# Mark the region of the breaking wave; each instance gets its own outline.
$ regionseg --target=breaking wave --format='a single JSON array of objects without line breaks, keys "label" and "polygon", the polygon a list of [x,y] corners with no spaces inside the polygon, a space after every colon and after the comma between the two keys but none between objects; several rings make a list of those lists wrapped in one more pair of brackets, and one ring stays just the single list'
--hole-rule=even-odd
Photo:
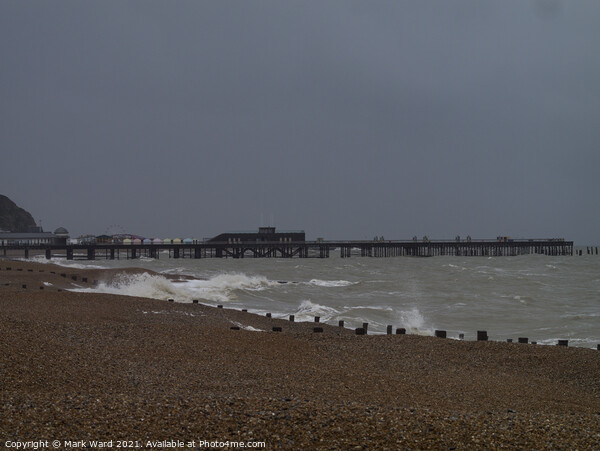
[{"label": "breaking wave", "polygon": [[399,324],[406,329],[407,333],[417,334],[422,335],[433,335],[434,329],[426,326],[426,322],[424,317],[421,313],[416,307],[412,309],[407,311],[402,311],[398,312],[397,316]]},{"label": "breaking wave", "polygon": [[312,321],[315,316],[319,316],[323,322],[330,320],[338,316],[341,312],[337,309],[316,303],[314,303],[309,300],[303,300],[295,314],[296,319],[299,321]]},{"label": "breaking wave", "polygon": [[71,291],[105,293],[159,299],[167,299],[172,298],[178,302],[190,302],[194,299],[200,299],[217,303],[225,303],[236,299],[236,290],[255,291],[260,291],[279,284],[275,281],[271,281],[262,276],[250,276],[243,274],[221,274],[205,280],[191,279],[193,280],[173,281],[162,275],[152,275],[148,273],[132,274],[124,272],[119,274],[109,282],[102,282],[95,288],[76,289]]},{"label": "breaking wave", "polygon": [[115,294],[129,296],[163,299],[173,298],[179,301],[184,300],[189,300],[190,293],[186,290],[164,277],[159,275],[153,275],[144,272],[139,274],[121,273],[119,274],[109,282],[101,282],[94,288],[83,288],[70,290],[80,292],[91,292]]},{"label": "breaking wave", "polygon": [[251,276],[241,273],[227,273],[215,276],[206,280],[199,280],[195,279],[186,281],[182,283],[185,288],[195,295],[207,300],[218,302],[228,302],[237,299],[236,290],[252,291],[260,291],[280,285],[277,281],[272,281],[263,276]]}]

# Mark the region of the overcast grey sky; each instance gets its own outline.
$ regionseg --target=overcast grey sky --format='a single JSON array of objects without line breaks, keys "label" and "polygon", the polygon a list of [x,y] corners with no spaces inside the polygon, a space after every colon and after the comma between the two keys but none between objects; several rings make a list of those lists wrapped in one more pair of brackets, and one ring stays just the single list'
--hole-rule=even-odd
[{"label": "overcast grey sky", "polygon": [[414,235],[441,238],[460,236],[566,237],[584,245],[600,242],[600,3],[596,0],[408,1],[38,1],[0,0],[0,191],[41,220],[46,230],[64,226],[75,236],[85,233],[102,234],[113,223],[144,237],[208,237],[227,230],[253,229],[271,223],[282,229],[305,229],[309,238],[360,239],[383,235],[388,239],[409,239]]}]

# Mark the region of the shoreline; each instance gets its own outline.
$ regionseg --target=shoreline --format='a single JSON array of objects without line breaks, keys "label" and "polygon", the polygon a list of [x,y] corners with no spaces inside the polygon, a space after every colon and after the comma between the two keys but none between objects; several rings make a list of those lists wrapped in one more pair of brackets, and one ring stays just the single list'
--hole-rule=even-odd
[{"label": "shoreline", "polygon": [[[108,294],[63,291],[86,276],[89,284],[124,270],[74,269],[51,264],[0,260],[0,348],[1,396],[0,441],[73,438],[143,440],[195,439],[265,441],[268,448],[447,448],[466,449],[504,446],[526,448],[572,447],[591,448],[600,446],[600,352],[586,348],[524,345],[515,343],[463,341],[412,335],[355,335],[353,331],[321,323],[322,333],[313,332],[316,323],[269,318],[232,309]],[[272,326],[281,327],[282,332],[272,332]]]},{"label": "shoreline", "polygon": [[[288,304],[283,306],[255,305],[246,306],[243,301],[230,300],[226,294],[223,299],[209,296],[206,298],[193,287],[189,288],[186,283],[195,281],[210,282],[211,278],[178,273],[158,272],[146,265],[107,267],[79,264],[60,264],[44,259],[40,261],[0,257],[0,261],[38,264],[43,267],[53,267],[55,272],[76,274],[86,271],[94,276],[89,276],[88,281],[94,279],[105,285],[98,288],[90,285],[83,286],[79,283],[66,286],[80,292],[87,290],[92,292],[166,300],[173,298],[175,302],[191,303],[194,298],[200,303],[214,307],[221,305],[230,309],[245,309],[257,315],[264,315],[270,312],[273,317],[286,319],[294,315],[297,321],[312,322],[313,318],[320,315],[322,324],[328,321],[337,325],[337,320],[326,312],[315,311],[310,313],[303,311],[302,306]],[[365,322],[369,323],[369,335],[386,335],[386,328],[392,327],[392,334],[399,328],[406,328],[406,333],[427,336],[434,336],[439,328],[449,339],[460,340],[476,340],[479,330],[489,332],[489,340],[518,342],[522,336],[529,343],[544,346],[555,346],[561,342],[567,346],[598,350],[600,345],[600,339],[585,333],[578,335],[563,330],[548,334],[545,328],[517,328],[509,326],[498,330],[492,322],[483,325],[475,324],[471,327],[467,325],[445,324],[439,320],[424,327],[416,326],[406,321],[397,322],[397,318],[382,322],[366,316],[346,318],[341,310],[340,319],[345,319],[345,326],[351,330],[362,326]],[[265,275],[265,281],[272,283],[287,284],[304,283],[277,279],[269,280]],[[316,305],[326,310],[328,304]],[[167,284],[163,284],[161,279],[166,279]],[[133,260],[123,261],[134,264]],[[149,290],[145,288],[157,285]],[[343,281],[349,284],[353,282]]]}]

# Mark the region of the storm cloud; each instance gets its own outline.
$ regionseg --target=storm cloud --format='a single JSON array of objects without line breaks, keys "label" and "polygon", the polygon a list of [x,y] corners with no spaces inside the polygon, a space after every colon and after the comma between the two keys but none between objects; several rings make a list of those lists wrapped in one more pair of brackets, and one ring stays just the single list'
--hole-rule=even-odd
[{"label": "storm cloud", "polygon": [[600,3],[592,1],[368,1],[211,2],[189,1],[22,2],[5,0],[0,5],[0,143],[2,157],[0,191],[33,214],[48,230],[63,225],[75,236],[85,233],[102,234],[114,223],[131,233],[152,237],[209,237],[228,230],[252,229],[271,223],[282,229],[305,229],[309,238],[361,239],[383,234],[388,239],[409,239],[414,235],[436,238],[513,236],[533,238],[564,237],[580,244],[597,244],[600,227],[599,183],[600,153]]}]

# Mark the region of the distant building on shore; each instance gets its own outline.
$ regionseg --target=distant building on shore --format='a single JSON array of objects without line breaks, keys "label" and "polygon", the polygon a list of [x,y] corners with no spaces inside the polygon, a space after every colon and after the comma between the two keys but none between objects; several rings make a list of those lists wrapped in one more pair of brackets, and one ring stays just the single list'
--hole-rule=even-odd
[{"label": "distant building on shore", "polygon": [[259,227],[258,232],[254,231],[230,232],[220,234],[208,240],[210,242],[243,243],[268,242],[305,242],[305,231],[281,231],[277,232],[275,227]]},{"label": "distant building on shore", "polygon": [[55,245],[65,245],[69,237],[69,233],[65,228],[61,227],[57,228],[54,232],[43,232],[41,227],[36,227],[25,233],[17,232],[0,232],[0,246],[32,246]]}]

